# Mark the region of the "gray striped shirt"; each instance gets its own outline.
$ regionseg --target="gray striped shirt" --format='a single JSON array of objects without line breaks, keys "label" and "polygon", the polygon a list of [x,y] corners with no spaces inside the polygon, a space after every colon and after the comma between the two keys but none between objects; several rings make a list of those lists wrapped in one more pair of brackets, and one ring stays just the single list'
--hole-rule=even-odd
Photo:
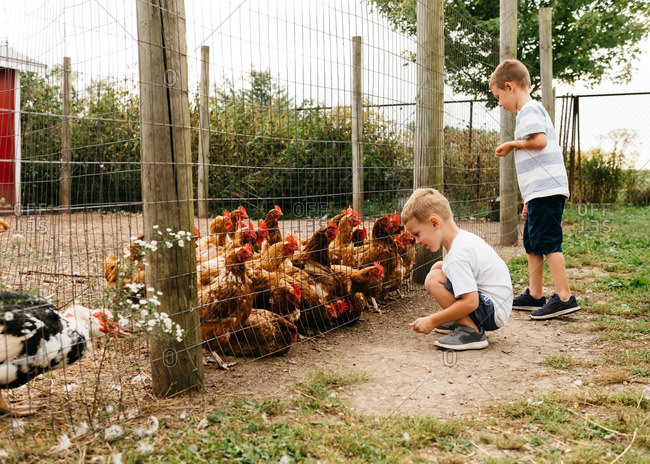
[{"label": "gray striped shirt", "polygon": [[540,102],[531,100],[519,111],[516,121],[515,137],[517,141],[525,140],[537,133],[545,133],[547,140],[547,146],[542,150],[533,150],[517,149],[514,154],[519,186],[525,203],[536,198],[547,197],[555,195],[563,195],[569,198],[569,192],[567,175],[563,157],[558,138],[547,111]]}]

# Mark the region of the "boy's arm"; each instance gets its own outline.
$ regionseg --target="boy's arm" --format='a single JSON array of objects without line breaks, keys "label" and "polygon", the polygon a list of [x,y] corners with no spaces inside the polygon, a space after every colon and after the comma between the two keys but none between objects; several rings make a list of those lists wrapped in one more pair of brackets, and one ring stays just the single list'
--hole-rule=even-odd
[{"label": "boy's arm", "polygon": [[429,333],[436,327],[448,322],[455,321],[463,317],[468,315],[475,310],[478,306],[479,299],[477,290],[469,293],[462,294],[459,299],[447,308],[441,311],[428,316],[422,317],[411,323],[410,324],[414,331],[425,334]]},{"label": "boy's arm", "polygon": [[496,154],[501,157],[507,156],[513,149],[536,150],[543,150],[547,145],[547,139],[545,133],[540,132],[531,135],[529,138],[523,140],[506,142],[500,145],[496,149]]}]

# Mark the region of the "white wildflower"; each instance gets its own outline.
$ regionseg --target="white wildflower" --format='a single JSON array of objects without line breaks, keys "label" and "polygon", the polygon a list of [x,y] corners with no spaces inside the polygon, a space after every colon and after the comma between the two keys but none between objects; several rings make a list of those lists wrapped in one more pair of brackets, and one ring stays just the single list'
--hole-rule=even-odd
[{"label": "white wildflower", "polygon": [[56,453],[61,452],[66,450],[71,446],[71,442],[67,434],[62,434],[59,438],[58,444],[57,446],[52,448],[51,451]]},{"label": "white wildflower", "polygon": [[7,321],[12,321],[14,318],[14,314],[10,311],[8,311],[4,313],[4,320]]},{"label": "white wildflower", "polygon": [[147,287],[147,291],[149,292],[153,292],[156,290],[152,287]]},{"label": "white wildflower", "polygon": [[159,227],[159,225],[155,224],[157,225],[153,225],[152,228],[154,229],[158,229]]}]

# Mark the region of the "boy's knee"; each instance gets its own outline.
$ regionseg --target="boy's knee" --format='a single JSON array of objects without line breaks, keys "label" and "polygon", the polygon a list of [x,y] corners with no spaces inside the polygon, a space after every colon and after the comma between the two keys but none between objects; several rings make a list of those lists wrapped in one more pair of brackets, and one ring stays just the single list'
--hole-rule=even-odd
[{"label": "boy's knee", "polygon": [[446,277],[444,273],[441,269],[432,269],[428,274],[425,280],[425,288],[431,295],[433,292],[441,287],[443,287],[446,281]]}]

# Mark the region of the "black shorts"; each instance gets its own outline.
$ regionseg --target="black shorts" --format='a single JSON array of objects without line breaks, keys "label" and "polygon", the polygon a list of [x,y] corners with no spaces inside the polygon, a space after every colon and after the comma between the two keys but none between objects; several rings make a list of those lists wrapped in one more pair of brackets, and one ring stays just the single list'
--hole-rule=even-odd
[{"label": "black shorts", "polygon": [[[485,331],[494,331],[499,329],[494,318],[495,311],[493,302],[489,297],[478,291],[479,302],[476,310],[469,314],[470,317],[479,329],[483,329]],[[453,294],[454,294],[452,282],[447,278],[444,287]]]},{"label": "black shorts", "polygon": [[523,244],[527,254],[544,255],[562,251],[563,232],[561,224],[564,207],[566,199],[565,195],[553,195],[555,196],[537,198],[529,201],[527,214],[524,225],[523,236]]}]

